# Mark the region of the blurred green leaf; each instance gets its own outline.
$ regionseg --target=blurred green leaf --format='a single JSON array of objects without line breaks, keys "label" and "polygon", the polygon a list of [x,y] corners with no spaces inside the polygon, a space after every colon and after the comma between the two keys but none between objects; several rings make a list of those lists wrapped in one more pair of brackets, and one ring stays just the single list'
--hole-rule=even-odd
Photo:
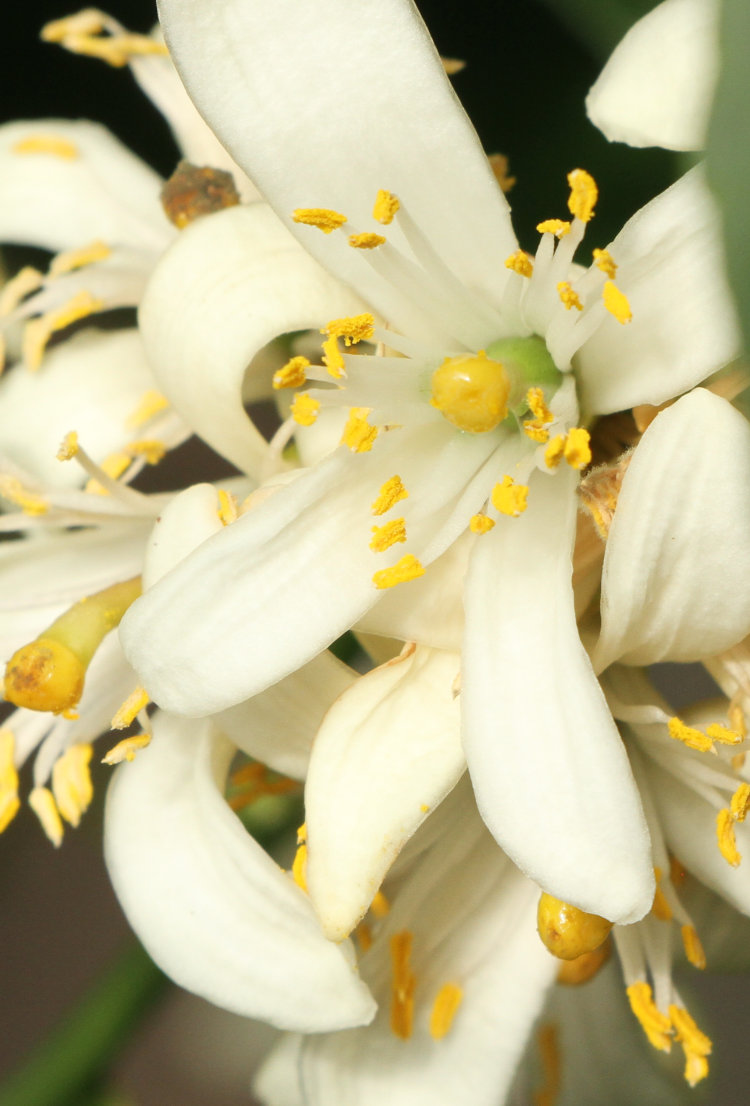
[{"label": "blurred green leaf", "polygon": [[600,0],[542,0],[554,14],[597,59],[603,62],[608,56],[632,24],[656,5],[657,0],[609,0],[605,3]]}]

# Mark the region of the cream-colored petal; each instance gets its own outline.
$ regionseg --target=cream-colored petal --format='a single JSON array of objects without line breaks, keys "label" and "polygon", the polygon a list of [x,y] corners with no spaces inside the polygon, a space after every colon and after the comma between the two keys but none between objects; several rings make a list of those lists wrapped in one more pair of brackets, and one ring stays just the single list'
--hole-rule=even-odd
[{"label": "cream-colored petal", "polygon": [[211,484],[192,485],[175,496],[161,512],[151,533],[145,555],[143,574],[143,591],[150,588],[204,541],[222,530],[223,524],[218,512],[219,502],[216,490]]}]

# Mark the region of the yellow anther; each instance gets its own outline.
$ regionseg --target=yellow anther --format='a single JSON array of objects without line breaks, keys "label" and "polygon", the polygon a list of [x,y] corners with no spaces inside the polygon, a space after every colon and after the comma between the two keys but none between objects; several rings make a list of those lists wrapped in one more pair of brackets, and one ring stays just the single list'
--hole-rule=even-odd
[{"label": "yellow anther", "polygon": [[533,272],[533,265],[531,257],[524,251],[520,249],[505,259],[505,267],[526,278],[530,278]]},{"label": "yellow anther", "polygon": [[610,943],[605,943],[598,948],[569,961],[561,961],[558,970],[556,979],[558,983],[568,986],[577,986],[586,983],[596,975],[609,958],[610,954]]},{"label": "yellow anther", "polygon": [[684,1076],[690,1086],[694,1086],[708,1074],[708,1064],[706,1057],[712,1053],[712,1042],[706,1035],[699,1030],[694,1020],[685,1008],[670,1003],[669,1013],[676,1038],[682,1045],[686,1061]]},{"label": "yellow anther", "polygon": [[424,575],[425,569],[419,560],[410,553],[400,558],[398,562],[390,568],[377,571],[373,576],[373,582],[378,589],[386,589],[415,579]]},{"label": "yellow anther", "polygon": [[387,916],[390,910],[390,904],[386,896],[382,891],[378,891],[371,902],[370,909],[377,919],[382,919]]},{"label": "yellow anther", "polygon": [[[129,468],[133,459],[130,453],[121,451],[109,455],[101,463],[101,470],[109,477],[116,481]],[[91,479],[87,482],[85,490],[88,494],[109,495],[109,489],[95,479]]]},{"label": "yellow anther", "polygon": [[384,226],[392,223],[394,217],[400,207],[400,203],[397,197],[389,191],[380,189],[377,194],[373,209],[373,218]]},{"label": "yellow anther", "polygon": [[721,854],[732,867],[738,867],[741,861],[741,855],[737,848],[734,826],[735,822],[729,809],[723,808],[718,812],[716,826],[718,844]]},{"label": "yellow anther", "polygon": [[56,848],[61,845],[64,833],[64,827],[52,793],[47,787],[35,787],[28,796],[28,804],[37,817],[47,837]]},{"label": "yellow anther", "polygon": [[675,716],[668,720],[668,731],[671,737],[682,742],[688,747],[697,751],[708,752],[714,747],[710,738],[700,730],[688,726]]},{"label": "yellow anther", "polygon": [[681,925],[681,936],[686,957],[691,964],[698,969],[704,970],[706,966],[706,959],[705,952],[696,930],[693,926],[689,924]]},{"label": "yellow anther", "polygon": [[632,313],[628,299],[612,281],[609,280],[605,282],[602,294],[603,302],[606,310],[620,323],[624,325],[628,323],[632,320]]},{"label": "yellow anther", "polygon": [[372,408],[362,407],[351,407],[348,419],[342,434],[341,443],[345,445],[353,452],[357,453],[370,452],[379,432],[378,428],[373,426],[367,422],[367,416]]},{"label": "yellow anther", "polygon": [[237,497],[223,489],[218,489],[217,496],[219,502],[218,513],[219,519],[225,527],[236,521],[238,517],[238,506]]},{"label": "yellow anther", "polygon": [[594,216],[594,210],[598,197],[598,188],[592,176],[584,170],[576,169],[567,174],[567,181],[571,190],[568,200],[568,208],[572,215],[583,222],[588,222]]},{"label": "yellow anther", "polygon": [[94,9],[88,9],[73,16],[48,23],[42,30],[41,36],[45,41],[57,43],[70,52],[100,59],[114,67],[124,67],[134,58],[146,56],[166,56],[168,52],[164,43],[145,35],[127,32],[104,34],[107,29],[104,17]]},{"label": "yellow anther", "polygon": [[510,475],[505,475],[500,483],[495,485],[491,494],[491,501],[493,505],[500,513],[510,517],[518,517],[526,510],[529,488],[525,485],[515,485]]},{"label": "yellow anther", "polygon": [[100,240],[96,240],[86,246],[62,252],[54,257],[49,267],[48,276],[54,278],[105,259],[111,255],[112,249]]},{"label": "yellow anther", "polygon": [[23,299],[40,288],[44,278],[40,271],[31,266],[25,266],[12,278],[4,286],[0,298],[0,317],[4,317],[12,313]]},{"label": "yellow anther", "polygon": [[653,901],[651,911],[655,917],[662,921],[670,921],[673,916],[672,910],[658,882],[661,876],[656,875],[657,883]]},{"label": "yellow anther", "polygon": [[36,516],[46,513],[49,508],[48,502],[40,496],[26,490],[18,479],[6,474],[0,474],[0,496],[22,509],[25,514]]},{"label": "yellow anther", "polygon": [[133,456],[138,456],[142,457],[148,465],[156,465],[163,459],[167,451],[166,445],[161,441],[157,439],[140,439],[131,442],[126,446],[126,451]]},{"label": "yellow anther", "polygon": [[537,420],[528,420],[523,423],[523,431],[531,440],[539,444],[545,444],[549,439],[549,430]]},{"label": "yellow anther", "polygon": [[54,156],[66,160],[75,160],[79,155],[78,147],[71,141],[52,134],[37,133],[20,140],[13,145],[12,152],[21,155],[35,155],[40,154]]},{"label": "yellow anther", "polygon": [[646,981],[639,981],[627,987],[626,992],[632,1010],[639,1021],[648,1039],[655,1049],[666,1052],[671,1051],[672,1037],[672,1020],[658,1008],[653,1000],[651,987]]},{"label": "yellow anther", "polygon": [[734,821],[740,822],[744,822],[750,807],[750,784],[746,783],[741,783],[733,795],[730,804],[730,813]]},{"label": "yellow anther", "polygon": [[742,708],[739,703],[734,701],[730,703],[728,710],[728,717],[731,728],[739,734],[744,739],[747,735],[747,731],[744,714]]},{"label": "yellow anther", "polygon": [[306,875],[307,859],[307,835],[306,824],[304,823],[298,828],[297,835],[297,848],[292,867],[292,875],[295,882],[303,891],[307,891]]},{"label": "yellow anther", "polygon": [[566,437],[563,451],[566,462],[573,468],[579,470],[583,468],[591,462],[592,456],[590,445],[590,434],[585,428],[571,428]]},{"label": "yellow anther", "polygon": [[77,827],[83,814],[87,809],[93,797],[93,789],[89,767],[93,751],[91,743],[71,745],[55,763],[52,772],[52,790],[56,805],[62,817],[73,827]]},{"label": "yellow anther", "polygon": [[406,530],[404,517],[388,521],[383,525],[371,527],[373,536],[370,542],[370,548],[375,552],[383,552],[397,543],[402,543],[406,541]]},{"label": "yellow anther", "polygon": [[80,290],[64,305],[41,316],[26,324],[22,341],[22,353],[24,362],[29,369],[36,370],[41,364],[47,345],[53,334],[100,310],[105,306],[103,301],[95,297],[88,291]]},{"label": "yellow anther", "polygon": [[463,999],[463,990],[458,984],[448,982],[444,984],[440,989],[433,1003],[430,1015],[429,1030],[431,1037],[436,1040],[442,1040],[451,1029],[454,1019]]},{"label": "yellow anther", "polygon": [[18,795],[19,777],[14,763],[15,747],[15,739],[11,730],[4,727],[0,729],[0,834],[4,831],[15,816],[20,806]]},{"label": "yellow anther", "polygon": [[538,1044],[543,1074],[543,1085],[534,1092],[533,1100],[534,1106],[555,1106],[560,1092],[562,1069],[557,1027],[551,1023],[547,1023],[540,1026],[538,1033]]},{"label": "yellow anther", "polygon": [[594,264],[612,280],[616,277],[617,265],[612,256],[606,249],[599,249],[595,248],[593,251]]},{"label": "yellow anther", "polygon": [[148,422],[158,414],[169,406],[169,400],[156,390],[148,390],[143,395],[136,408],[125,420],[125,426],[132,428],[139,428]]},{"label": "yellow anther", "polygon": [[139,751],[151,744],[151,735],[147,733],[141,733],[123,739],[110,749],[102,759],[102,763],[111,766],[124,762],[132,762]]},{"label": "yellow anther", "polygon": [[566,236],[570,232],[571,224],[569,221],[552,218],[545,220],[536,225],[536,230],[540,233],[550,233],[559,239]]},{"label": "yellow anther", "polygon": [[566,310],[574,308],[579,311],[583,311],[583,305],[578,295],[573,289],[570,281],[561,281],[557,283],[556,288],[559,297]]},{"label": "yellow anther", "polygon": [[542,422],[549,423],[553,421],[554,415],[547,406],[544,399],[544,394],[542,389],[538,387],[533,387],[528,389],[526,396],[526,401],[532,414]]},{"label": "yellow anther", "polygon": [[137,686],[128,696],[118,709],[110,722],[110,729],[115,730],[125,729],[132,724],[138,713],[148,705],[150,698],[146,690],[141,686]]},{"label": "yellow anther", "polygon": [[390,1024],[392,1032],[401,1039],[408,1039],[412,1036],[414,1008],[414,992],[416,984],[416,978],[410,966],[410,961],[413,939],[412,932],[402,931],[391,936],[390,945],[393,978],[392,983],[392,995]]},{"label": "yellow anther", "polygon": [[371,926],[366,922],[362,921],[357,927],[355,931],[355,936],[361,952],[365,954],[372,946],[373,942],[373,938]]},{"label": "yellow anther", "polygon": [[368,312],[357,316],[339,318],[329,322],[326,327],[321,329],[321,333],[326,334],[330,337],[343,338],[347,347],[363,340],[368,340],[373,337],[374,329],[374,316]]},{"label": "yellow anther", "polygon": [[552,954],[563,960],[572,960],[599,947],[607,938],[612,928],[612,923],[603,917],[588,913],[543,892],[540,897],[537,915],[537,925],[539,934],[543,943]]},{"label": "yellow anther", "polygon": [[565,450],[566,439],[564,435],[560,434],[550,440],[544,455],[546,467],[554,469],[557,468],[563,458]]},{"label": "yellow anther", "polygon": [[345,363],[344,358],[339,348],[336,336],[331,336],[322,343],[323,354],[322,361],[331,377],[338,379],[345,375]]},{"label": "yellow anther", "polygon": [[448,421],[459,429],[474,433],[481,433],[493,430],[507,415],[510,382],[507,372],[499,361],[488,358],[484,351],[480,350],[477,354],[446,358],[432,376],[432,391],[431,404],[439,410]]},{"label": "yellow anther", "polygon": [[306,381],[306,369],[310,366],[310,362],[305,356],[295,356],[273,374],[272,387],[277,390],[287,388],[294,388],[303,385]]},{"label": "yellow anther", "polygon": [[383,245],[386,241],[385,237],[376,233],[370,232],[355,234],[349,236],[348,241],[349,246],[356,249],[373,249]]},{"label": "yellow anther", "polygon": [[409,494],[398,475],[394,475],[385,482],[380,489],[378,494],[371,506],[372,514],[376,516],[382,515],[391,509],[398,502],[408,497]]},{"label": "yellow anther", "polygon": [[72,459],[78,453],[79,447],[78,435],[76,431],[70,431],[63,440],[57,452],[56,456],[59,461],[66,461]]},{"label": "yellow anther", "polygon": [[304,427],[311,426],[315,421],[320,410],[320,402],[306,393],[300,393],[295,398],[291,406],[291,415],[295,422]]},{"label": "yellow anther", "polygon": [[740,753],[736,754],[731,758],[730,762],[733,769],[738,772],[744,768],[747,755],[744,751]]},{"label": "yellow anther", "polygon": [[337,229],[347,222],[347,216],[330,209],[318,208],[311,208],[307,209],[296,209],[291,216],[294,222],[315,227],[328,234]]},{"label": "yellow anther", "polygon": [[728,728],[719,723],[712,723],[706,727],[707,736],[714,741],[731,746],[740,744],[743,740],[743,734],[739,731]]},{"label": "yellow anther", "polygon": [[471,517],[469,525],[471,532],[478,534],[483,534],[488,532],[493,528],[495,524],[494,520],[490,518],[485,514],[480,513]]}]

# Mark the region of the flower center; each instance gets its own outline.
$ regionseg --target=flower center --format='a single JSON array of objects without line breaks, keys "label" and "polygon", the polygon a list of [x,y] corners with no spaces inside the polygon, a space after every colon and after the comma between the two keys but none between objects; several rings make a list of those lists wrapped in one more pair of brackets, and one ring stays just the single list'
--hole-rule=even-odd
[{"label": "flower center", "polygon": [[477,354],[446,358],[432,376],[432,405],[438,409],[450,423],[459,429],[475,433],[487,432],[495,428],[507,415],[509,394],[511,389],[510,379],[502,363],[488,357],[483,350]]}]

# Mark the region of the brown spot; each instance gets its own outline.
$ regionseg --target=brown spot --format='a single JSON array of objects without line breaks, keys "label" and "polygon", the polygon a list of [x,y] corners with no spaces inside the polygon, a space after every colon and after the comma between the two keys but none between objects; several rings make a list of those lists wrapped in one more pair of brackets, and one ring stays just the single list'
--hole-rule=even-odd
[{"label": "brown spot", "polygon": [[182,229],[198,218],[240,204],[240,199],[231,173],[210,167],[198,167],[186,161],[181,161],[172,175],[165,183],[161,192],[161,201],[166,215],[175,226]]}]

